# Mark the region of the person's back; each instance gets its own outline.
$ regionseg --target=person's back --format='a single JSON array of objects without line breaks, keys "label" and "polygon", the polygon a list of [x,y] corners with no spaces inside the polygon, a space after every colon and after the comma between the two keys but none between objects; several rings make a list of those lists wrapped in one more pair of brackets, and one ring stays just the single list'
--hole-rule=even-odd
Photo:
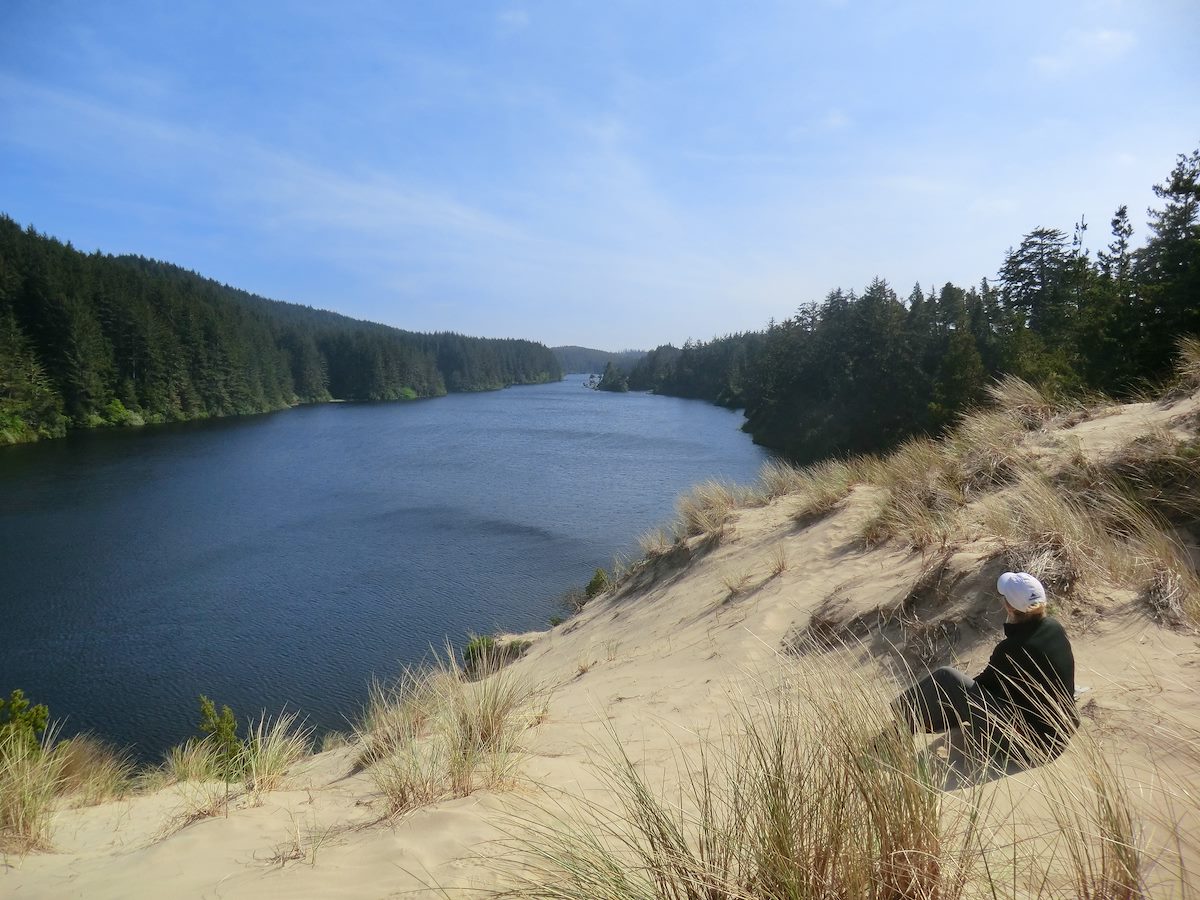
[{"label": "person's back", "polygon": [[995,649],[987,667],[975,680],[980,687],[1019,715],[1035,752],[1053,756],[1060,753],[1079,724],[1074,698],[1074,658],[1069,640],[1061,624],[1055,619],[1044,616],[1034,617],[1004,624],[1005,638]]}]

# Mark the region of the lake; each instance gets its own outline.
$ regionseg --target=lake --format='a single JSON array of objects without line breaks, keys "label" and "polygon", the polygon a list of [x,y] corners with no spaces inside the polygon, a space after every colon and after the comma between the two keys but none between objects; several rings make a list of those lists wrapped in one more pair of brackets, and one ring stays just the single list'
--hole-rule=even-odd
[{"label": "lake", "polygon": [[742,415],[692,400],[585,390],[578,375],[562,382],[406,403],[317,405],[260,416],[137,429],[93,431],[35,445],[0,448],[0,693],[19,687],[63,722],[64,735],[88,730],[151,759],[195,732],[200,692],[232,707],[239,717],[297,710],[319,731],[344,728],[361,709],[371,677],[389,678],[449,639],[460,646],[468,633],[545,628],[549,617],[562,612],[561,597],[619,554],[636,554],[638,535],[672,517],[675,497],[705,478],[751,482],[767,454],[739,430]]}]

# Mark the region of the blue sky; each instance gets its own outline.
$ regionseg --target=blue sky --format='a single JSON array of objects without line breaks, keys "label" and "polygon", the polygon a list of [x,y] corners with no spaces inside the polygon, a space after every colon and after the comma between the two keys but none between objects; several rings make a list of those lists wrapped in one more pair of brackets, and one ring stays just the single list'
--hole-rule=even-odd
[{"label": "blue sky", "polygon": [[760,328],[835,287],[860,288],[879,275],[906,296],[914,282],[971,284],[998,271],[1005,250],[1036,226],[1070,228],[1084,214],[1091,247],[1104,246],[1113,209],[1128,202],[1141,241],[1153,183],[1164,179],[1177,154],[1200,146],[1200,18],[1192,0],[1017,2],[634,2],[454,3],[93,2],[6,0],[0,4],[0,211],[88,251],[131,252],[168,260],[253,292],[417,330],[446,330],[620,349]]}]

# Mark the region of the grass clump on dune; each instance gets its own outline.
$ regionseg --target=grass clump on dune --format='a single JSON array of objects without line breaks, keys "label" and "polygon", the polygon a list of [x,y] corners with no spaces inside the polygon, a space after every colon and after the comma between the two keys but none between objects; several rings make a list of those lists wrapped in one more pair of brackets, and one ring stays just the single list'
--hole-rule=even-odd
[{"label": "grass clump on dune", "polygon": [[862,478],[854,463],[836,459],[831,459],[809,466],[797,467],[781,460],[770,460],[763,465],[759,473],[758,492],[768,500],[786,496],[795,502],[793,518],[799,522],[806,522],[831,512],[849,493],[855,483]]},{"label": "grass clump on dune", "polygon": [[20,690],[14,690],[7,701],[0,699],[0,848],[21,852],[49,846],[51,814],[62,801],[77,806],[92,805],[125,795],[133,786],[134,767],[128,755],[89,735],[81,735],[65,740],[58,740],[58,726],[49,720],[49,712],[43,704],[31,705]]},{"label": "grass clump on dune", "polygon": [[[546,900],[858,900],[958,900],[1003,897],[1086,897],[1110,900],[1171,896],[1187,882],[1186,866],[1168,847],[1152,851],[1141,829],[1151,812],[1137,807],[1136,791],[1090,735],[1078,735],[1067,755],[1040,769],[1033,784],[1003,781],[987,787],[984,767],[954,791],[946,788],[947,764],[889,720],[887,686],[847,667],[829,668],[829,656],[788,673],[787,679],[756,691],[758,699],[741,703],[736,729],[721,739],[678,748],[666,778],[648,774],[617,741],[599,768],[610,800],[588,795],[566,796],[513,822],[505,854],[496,864],[504,884],[498,895]],[[1177,822],[1166,821],[1167,843]]]},{"label": "grass clump on dune", "polygon": [[392,687],[373,686],[367,710],[355,731],[360,748],[358,763],[366,769],[385,801],[388,815],[396,815],[446,798],[466,796],[479,789],[496,787],[508,782],[521,758],[524,732],[536,722],[535,690],[528,681],[498,660],[481,663],[475,678],[460,666],[448,648],[445,658],[428,668],[407,670]]},{"label": "grass clump on dune", "polygon": [[249,726],[249,733],[242,750],[241,771],[243,780],[248,790],[255,794],[276,790],[282,785],[287,772],[312,752],[312,733],[310,729],[300,724],[298,715],[294,713],[284,713],[272,720],[263,715],[256,723]]},{"label": "grass clump on dune", "polygon": [[1086,485],[1077,482],[1060,485],[1042,473],[1028,473],[1009,491],[990,499],[982,516],[986,527],[1004,542],[1016,565],[1042,579],[1058,596],[1072,595],[1084,587],[1111,584],[1127,586],[1139,592],[1150,609],[1172,625],[1200,624],[1200,580],[1186,553],[1164,523],[1118,478],[1103,478]]},{"label": "grass clump on dune", "polygon": [[1200,337],[1194,336],[1183,336],[1177,342],[1176,375],[1182,389],[1190,393],[1200,389]]},{"label": "grass clump on dune", "polygon": [[1056,412],[1056,405],[1040,390],[1026,381],[1014,375],[1003,375],[987,388],[987,393],[993,407],[1017,416],[1027,429],[1041,428]]},{"label": "grass clump on dune", "polygon": [[312,747],[312,730],[302,724],[297,714],[286,712],[272,719],[264,714],[256,721],[247,722],[247,735],[244,740],[238,736],[238,726],[231,710],[224,706],[221,716],[216,714],[214,705],[205,698],[201,699],[203,738],[189,740],[170,749],[161,767],[142,778],[145,789],[156,790],[169,785],[219,782],[238,785],[257,799],[264,792],[276,790],[282,785],[289,770],[310,754]]},{"label": "grass clump on dune", "polygon": [[739,492],[736,487],[716,481],[710,480],[697,485],[691,492],[680,497],[676,505],[680,529],[684,537],[703,535],[708,536],[719,532],[730,519],[739,504]]},{"label": "grass clump on dune", "polygon": [[58,744],[54,750],[62,758],[61,791],[78,805],[93,805],[124,796],[132,790],[135,782],[136,768],[128,753],[90,735],[78,735]]},{"label": "grass clump on dune", "polygon": [[41,739],[31,741],[20,731],[0,726],[0,849],[21,852],[48,846],[50,834],[50,818],[63,786],[64,756],[53,752],[53,728],[48,729]]},{"label": "grass clump on dune", "polygon": [[931,779],[931,771],[897,729],[884,729],[876,694],[813,669],[792,684],[775,685],[741,706],[736,732],[691,752],[680,747],[676,756],[679,788],[659,788],[622,748],[614,751],[601,771],[617,806],[580,797],[564,800],[553,820],[534,815],[518,826],[522,836],[511,841],[510,895],[549,900],[688,898],[743,900],[799,898],[958,898],[973,867],[974,826],[970,806],[944,794]]},{"label": "grass clump on dune", "polygon": [[907,441],[888,457],[875,461],[871,468],[871,482],[885,491],[875,511],[862,523],[860,534],[865,545],[874,546],[892,538],[900,538],[916,549],[924,549],[932,545],[945,543],[954,533],[957,512],[964,503],[961,489],[950,476],[942,446],[927,438],[915,438]]}]

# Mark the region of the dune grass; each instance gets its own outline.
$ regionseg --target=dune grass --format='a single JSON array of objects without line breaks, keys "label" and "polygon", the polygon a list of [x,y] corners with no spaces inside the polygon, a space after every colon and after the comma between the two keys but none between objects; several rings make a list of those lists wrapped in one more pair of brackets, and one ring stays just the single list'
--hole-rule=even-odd
[{"label": "dune grass", "polygon": [[903,540],[915,549],[923,550],[931,546],[943,545],[955,534],[958,510],[964,505],[963,492],[952,476],[942,446],[927,438],[916,438],[908,440],[890,455],[873,463],[870,475],[872,483],[884,490],[874,510],[865,518],[860,527],[860,536],[865,546],[872,547],[894,538]]},{"label": "dune grass", "polygon": [[521,759],[524,734],[539,719],[536,707],[537,690],[523,677],[497,659],[493,666],[482,660],[474,675],[463,670],[448,647],[444,656],[427,668],[407,670],[393,686],[373,685],[368,706],[355,731],[359,747],[358,764],[365,767],[386,804],[387,814],[392,817],[446,798],[466,796],[479,789],[498,787],[510,781]]},{"label": "dune grass", "polygon": [[135,784],[136,768],[128,753],[120,750],[93,736],[84,734],[61,742],[53,749],[62,762],[60,793],[78,805],[93,805],[124,796],[132,790]]},{"label": "dune grass", "polygon": [[921,757],[905,750],[906,736],[885,724],[878,711],[858,702],[867,695],[839,689],[813,669],[802,691],[781,685],[742,705],[736,733],[676,754],[678,788],[660,788],[619,745],[600,769],[616,806],[578,796],[560,804],[562,812],[548,819],[535,815],[521,822],[512,849],[509,896],[563,900],[682,898],[745,900],[796,898],[962,898],[974,856],[974,826],[970,806],[942,793],[931,780],[931,770]]},{"label": "dune grass", "polygon": [[58,739],[58,727],[52,722],[37,741],[30,734],[0,727],[0,848],[22,852],[49,847],[51,814],[62,805],[89,806],[125,796],[135,787],[135,767],[127,754],[87,734],[63,740]]},{"label": "dune grass", "polygon": [[757,685],[750,698],[737,698],[737,724],[728,733],[677,749],[667,777],[652,775],[611,735],[611,748],[598,764],[605,794],[563,795],[513,820],[506,854],[493,863],[504,884],[497,895],[545,900],[858,900],[958,900],[1011,897],[1131,900],[1180,895],[1189,878],[1184,861],[1171,851],[1171,834],[1178,836],[1179,820],[1163,819],[1164,840],[1152,846],[1144,826],[1155,816],[1160,797],[1138,798],[1143,786],[1130,779],[1092,731],[1077,735],[1064,757],[1038,767],[1034,781],[987,780],[982,759],[975,779],[953,791],[945,789],[946,764],[889,719],[886,684],[849,667],[846,653],[833,668],[827,655],[789,671],[779,683]]},{"label": "dune grass", "polygon": [[1013,375],[1003,375],[986,389],[992,407],[1018,416],[1027,429],[1038,428],[1050,419],[1057,410],[1056,405],[1039,389],[1025,380]]},{"label": "dune grass", "polygon": [[1118,479],[1103,480],[1086,488],[1061,486],[1042,473],[1025,474],[1010,491],[991,497],[984,508],[983,522],[1005,544],[1016,565],[1039,578],[1058,596],[1068,596],[1106,583],[1127,586],[1139,592],[1152,612],[1174,625],[1200,625],[1200,580],[1186,553],[1165,524]]},{"label": "dune grass", "polygon": [[734,486],[717,481],[709,480],[698,485],[678,499],[676,506],[680,532],[686,537],[718,533],[729,520],[739,504],[739,489]]},{"label": "dune grass", "polygon": [[211,740],[190,740],[173,747],[167,752],[162,766],[158,773],[151,773],[149,777],[154,780],[153,787],[159,787],[179,783],[223,780],[225,766],[218,749]]},{"label": "dune grass", "polygon": [[40,741],[28,739],[26,734],[18,730],[0,728],[0,849],[21,853],[48,846],[50,835],[50,820],[56,800],[63,788],[64,755],[53,752],[54,728],[52,724],[43,734]]},{"label": "dune grass", "polygon": [[280,788],[289,770],[310,754],[312,749],[312,730],[301,724],[298,714],[285,712],[272,720],[264,715],[249,728],[249,735],[243,746],[240,768],[246,788],[255,796]]},{"label": "dune grass", "polygon": [[1180,382],[1185,391],[1192,392],[1200,389],[1200,337],[1194,336],[1186,336],[1180,338],[1177,343],[1177,353],[1175,371]]}]

